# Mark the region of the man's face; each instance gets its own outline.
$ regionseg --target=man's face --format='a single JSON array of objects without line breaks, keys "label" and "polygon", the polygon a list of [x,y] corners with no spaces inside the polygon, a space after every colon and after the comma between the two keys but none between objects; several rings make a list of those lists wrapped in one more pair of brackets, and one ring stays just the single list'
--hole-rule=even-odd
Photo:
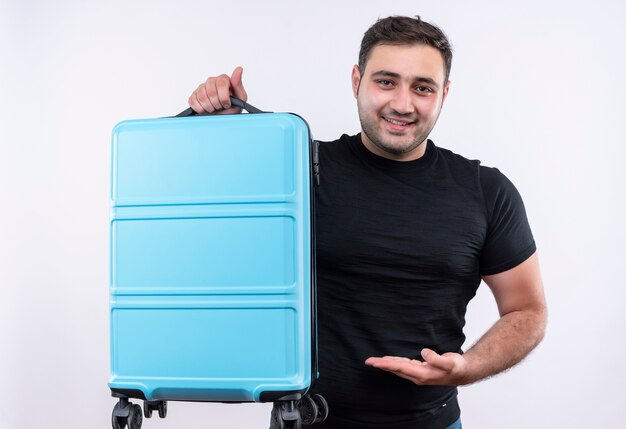
[{"label": "man's face", "polygon": [[376,45],[371,51],[362,78],[358,66],[354,66],[352,73],[352,82],[362,128],[362,139],[365,146],[374,153],[390,159],[406,161],[416,159],[423,155],[426,147],[425,142],[437,120],[449,88],[450,82],[444,83],[445,74],[443,57],[438,50],[428,45],[416,44],[412,45]]}]

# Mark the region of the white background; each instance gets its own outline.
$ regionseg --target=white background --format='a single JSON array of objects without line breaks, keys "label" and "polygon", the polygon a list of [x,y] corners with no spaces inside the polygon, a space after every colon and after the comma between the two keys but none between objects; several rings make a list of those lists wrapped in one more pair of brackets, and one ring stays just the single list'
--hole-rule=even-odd
[{"label": "white background", "polygon": [[[331,139],[360,130],[349,79],[363,33],[376,18],[396,14],[418,14],[445,29],[455,49],[451,78],[452,88],[432,138],[439,145],[502,170],[522,193],[540,254],[550,314],[547,338],[525,362],[505,375],[459,390],[465,428],[600,428],[621,426],[626,382],[624,243],[624,136],[626,5],[621,1],[420,1],[322,1],[230,1],[225,6],[211,1],[0,1],[0,264],[0,428],[109,428],[113,402],[108,389],[108,244],[110,131],[118,120],[172,115],[186,108],[187,97],[207,76],[231,71],[241,64],[251,103],[267,110],[297,112],[308,120],[317,139]],[[169,418],[144,421],[144,428],[267,428],[269,406],[171,403]],[[484,285],[469,307],[466,348],[497,318],[496,306]]]}]

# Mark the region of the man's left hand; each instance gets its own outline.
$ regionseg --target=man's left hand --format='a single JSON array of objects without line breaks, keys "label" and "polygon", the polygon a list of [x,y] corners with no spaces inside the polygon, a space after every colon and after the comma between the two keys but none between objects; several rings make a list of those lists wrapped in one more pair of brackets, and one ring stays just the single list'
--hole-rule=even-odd
[{"label": "man's left hand", "polygon": [[457,386],[466,383],[466,379],[468,370],[468,365],[466,360],[461,354],[449,352],[441,355],[430,349],[425,348],[421,350],[421,355],[424,361],[395,356],[373,357],[368,358],[364,364],[393,373],[418,385],[438,385]]}]

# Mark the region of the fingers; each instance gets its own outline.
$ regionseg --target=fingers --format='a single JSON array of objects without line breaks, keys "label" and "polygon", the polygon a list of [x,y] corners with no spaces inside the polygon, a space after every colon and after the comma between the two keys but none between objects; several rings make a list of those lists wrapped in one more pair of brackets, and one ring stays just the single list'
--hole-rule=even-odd
[{"label": "fingers", "polygon": [[[224,74],[216,77],[209,77],[205,83],[198,89],[198,99],[207,113],[211,113],[229,108],[230,106],[230,80],[228,76]],[[204,92],[200,90],[204,88]]]},{"label": "fingers", "polygon": [[449,357],[440,355],[434,351],[425,347],[421,352],[421,355],[425,362],[435,367],[445,371],[453,371],[455,364],[455,360]]},{"label": "fingers", "polygon": [[[217,109],[212,103],[207,92],[207,85],[209,81],[206,82],[206,83],[199,85],[197,89],[192,93],[188,100],[190,107],[199,114],[214,113]],[[210,80],[214,78],[209,78]]]},{"label": "fingers", "polygon": [[226,113],[240,113],[241,109],[232,107],[230,99],[231,94],[247,102],[247,94],[243,86],[242,79],[243,68],[237,67],[230,78],[226,73],[215,77],[210,77],[193,92],[188,100],[190,107],[199,114]]},{"label": "fingers", "polygon": [[201,84],[190,96],[188,100],[189,105],[196,113],[200,114],[207,113],[207,112],[201,102],[199,101],[198,96],[200,92],[204,92],[203,99],[206,98],[206,92]]},{"label": "fingers", "polygon": [[197,103],[200,107],[200,111],[197,113],[213,113],[216,109],[211,102],[206,89],[206,83],[200,85],[192,95],[195,99]]},{"label": "fingers", "polygon": [[381,358],[377,357],[371,357],[366,360],[365,364],[376,368],[394,371],[401,371],[424,365],[425,363],[415,360],[404,357],[390,356],[386,356]]},{"label": "fingers", "polygon": [[231,107],[230,94],[231,85],[230,78],[224,74],[217,77],[215,83],[215,93],[209,94],[210,99],[212,104],[217,110],[228,109]]},{"label": "fingers", "polygon": [[393,362],[411,362],[411,359],[405,357],[391,356],[386,356],[382,357],[370,357],[365,361],[366,365],[375,366],[383,364],[389,364]]},{"label": "fingers", "polygon": [[377,358],[373,357],[366,360],[366,364],[375,368],[390,372],[400,377],[411,381],[417,384],[424,384],[426,372],[423,368],[424,363],[416,360],[412,360],[404,357],[390,356],[386,356],[381,358]]},{"label": "fingers", "polygon": [[373,357],[368,358],[365,362],[366,365],[382,370],[390,372],[402,378],[409,380],[418,385],[457,385],[462,383],[465,369],[464,359],[460,354],[450,352],[440,355],[430,349],[423,349],[421,353],[424,361],[395,356]]}]

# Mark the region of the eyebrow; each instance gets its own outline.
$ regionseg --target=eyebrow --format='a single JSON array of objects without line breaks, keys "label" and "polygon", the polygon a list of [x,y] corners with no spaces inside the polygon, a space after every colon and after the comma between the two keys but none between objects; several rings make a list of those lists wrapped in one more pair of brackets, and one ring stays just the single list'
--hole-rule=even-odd
[{"label": "eyebrow", "polygon": [[[388,77],[397,79],[401,78],[400,74],[394,72],[383,70],[372,73],[372,77]],[[439,86],[436,81],[428,77],[417,76],[413,78],[413,82],[427,83],[433,86],[437,89],[439,89]]]}]

